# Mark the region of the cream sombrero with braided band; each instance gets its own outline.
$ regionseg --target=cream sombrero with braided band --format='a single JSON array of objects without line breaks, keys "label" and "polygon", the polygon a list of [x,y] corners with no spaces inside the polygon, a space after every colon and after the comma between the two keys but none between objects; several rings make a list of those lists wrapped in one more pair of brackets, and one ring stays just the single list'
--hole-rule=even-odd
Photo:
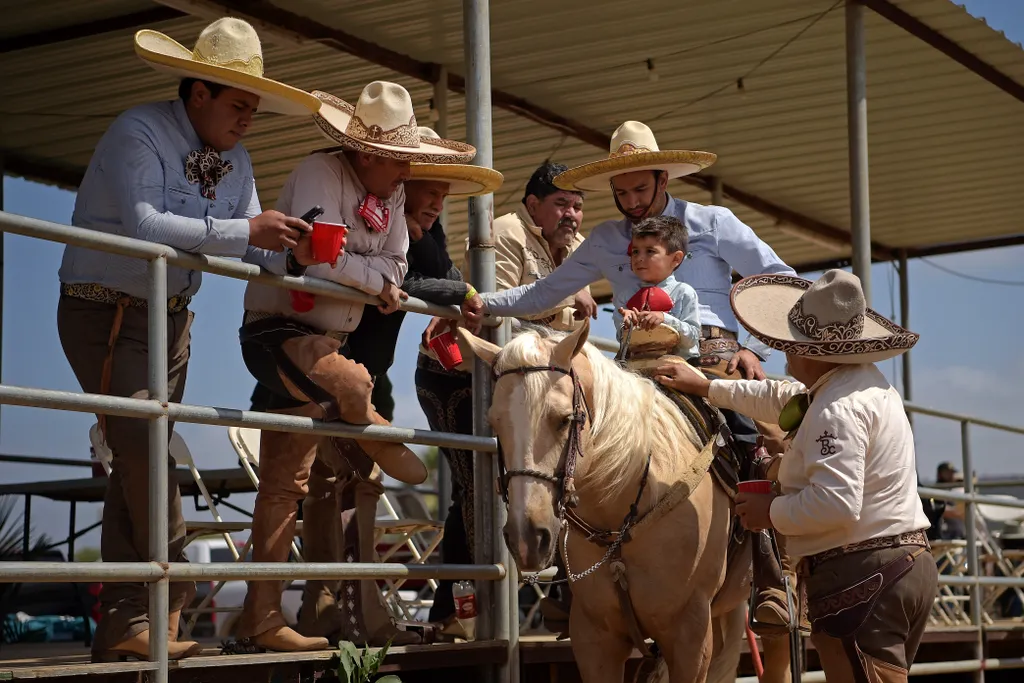
[{"label": "cream sombrero with braided band", "polygon": [[914,346],[920,336],[897,325],[867,306],[859,278],[843,270],[833,269],[826,272],[815,282],[794,276],[766,274],[747,277],[736,283],[731,292],[731,305],[741,325],[762,342],[777,350],[826,362],[849,364],[874,363],[900,355]]},{"label": "cream sombrero with braided band", "polygon": [[553,182],[559,188],[570,191],[608,191],[611,178],[624,173],[646,170],[657,170],[665,172],[669,178],[677,178],[694,173],[710,166],[716,161],[717,155],[707,152],[679,150],[660,150],[654,135],[649,127],[638,121],[626,121],[617,128],[611,138],[609,154],[607,158],[574,167],[556,176]]},{"label": "cream sombrero with braided band", "polygon": [[[411,181],[419,180],[445,182],[449,185],[448,197],[469,197],[492,193],[503,184],[503,175],[494,169],[468,164],[432,164],[416,162],[411,164]],[[419,126],[420,139],[433,140],[440,139],[439,135],[429,127]]]},{"label": "cream sombrero with braided band", "polygon": [[421,138],[409,92],[399,84],[385,81],[373,81],[363,89],[355,106],[348,103],[326,92],[314,90],[312,94],[324,103],[314,118],[322,133],[345,148],[394,159],[428,163],[459,163],[471,161],[475,157],[476,148],[468,144],[438,137],[430,139]]},{"label": "cream sombrero with braided band", "polygon": [[264,77],[264,64],[260,40],[254,28],[243,20],[227,17],[210,23],[200,34],[192,51],[161,32],[147,29],[138,31],[134,36],[135,53],[154,69],[183,78],[194,78],[244,90],[260,97],[259,110],[289,115],[310,115],[322,106],[319,100],[307,92]]}]

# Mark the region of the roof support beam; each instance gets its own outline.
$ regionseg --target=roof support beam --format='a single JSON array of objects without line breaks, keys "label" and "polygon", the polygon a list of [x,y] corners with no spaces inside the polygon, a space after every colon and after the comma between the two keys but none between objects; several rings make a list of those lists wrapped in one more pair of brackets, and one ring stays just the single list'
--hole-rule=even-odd
[{"label": "roof support beam", "polygon": [[20,177],[57,186],[70,191],[77,191],[86,169],[59,165],[50,160],[39,160],[25,157],[9,151],[0,150],[0,155],[3,159],[4,173],[9,176]]},{"label": "roof support beam", "polygon": [[898,7],[888,0],[855,0],[941,52],[1020,101],[1024,102],[1024,84],[1020,83],[921,21]]},{"label": "roof support beam", "polygon": [[[326,25],[263,0],[154,0],[159,3],[195,15],[212,18],[230,14],[248,20],[272,38],[277,37],[295,43],[313,40],[407,76],[435,84],[441,71],[441,65],[416,59]],[[610,135],[505,91],[491,89],[492,105],[607,151],[610,146]],[[723,182],[723,192],[740,204],[805,231],[848,244],[852,240],[849,232],[780,206]],[[466,86],[464,76],[448,71],[447,88],[464,95]],[[710,181],[706,177],[688,176],[681,178],[683,182],[711,191]],[[894,258],[892,251],[882,245],[875,244],[882,258]]]},{"label": "roof support beam", "polygon": [[40,47],[121,30],[136,30],[142,26],[187,16],[179,11],[169,7],[154,7],[135,13],[51,29],[31,34],[10,37],[0,40],[0,54],[31,48]]}]

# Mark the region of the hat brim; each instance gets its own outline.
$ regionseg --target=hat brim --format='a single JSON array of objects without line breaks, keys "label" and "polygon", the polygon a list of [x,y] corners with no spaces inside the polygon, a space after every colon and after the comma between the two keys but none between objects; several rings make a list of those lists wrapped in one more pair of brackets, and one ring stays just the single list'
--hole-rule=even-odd
[{"label": "hat brim", "polygon": [[735,284],[730,295],[731,306],[741,325],[758,339],[773,349],[826,362],[846,364],[874,363],[895,357],[907,351],[917,343],[919,335],[897,325],[870,308],[866,310],[863,332],[858,339],[831,341],[818,341],[804,335],[789,321],[788,312],[813,283],[807,279],[786,275],[766,274],[744,278]]},{"label": "hat brim", "polygon": [[554,178],[553,183],[561,189],[569,191],[609,191],[612,177],[626,173],[648,170],[657,170],[664,171],[670,179],[677,178],[692,174],[711,166],[717,159],[717,155],[709,152],[678,150],[666,150],[655,152],[640,152],[621,155],[583,164],[565,171]]},{"label": "hat brim", "polygon": [[384,157],[413,162],[454,164],[472,161],[476,154],[476,148],[465,143],[443,138],[420,138],[418,147],[412,148],[357,139],[347,135],[346,131],[354,113],[354,106],[326,92],[315,90],[311,93],[323,103],[320,110],[314,114],[314,119],[322,134],[345,148]]},{"label": "hat brim", "polygon": [[411,168],[410,180],[424,180],[446,182],[449,186],[448,197],[466,197],[477,196],[491,193],[500,188],[503,182],[503,175],[494,169],[466,164],[434,164],[412,163]]},{"label": "hat brim", "polygon": [[310,93],[267,78],[259,77],[225,67],[201,62],[195,59],[192,52],[166,35],[148,28],[136,32],[134,42],[136,54],[155,70],[182,78],[194,78],[240,89],[260,97],[259,111],[297,116],[313,114],[321,108],[321,102]]}]

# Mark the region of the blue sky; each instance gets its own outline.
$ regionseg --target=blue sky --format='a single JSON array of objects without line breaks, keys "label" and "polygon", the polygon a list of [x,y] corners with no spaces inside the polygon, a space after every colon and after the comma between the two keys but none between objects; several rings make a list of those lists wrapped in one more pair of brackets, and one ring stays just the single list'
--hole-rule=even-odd
[{"label": "blue sky", "polygon": [[[911,327],[922,335],[913,355],[914,402],[935,408],[983,416],[998,421],[1024,425],[1020,402],[1024,389],[1024,358],[1017,353],[1024,328],[1023,287],[988,285],[946,273],[918,259],[910,263]],[[62,353],[56,332],[57,274],[63,246],[6,234],[4,309],[3,383],[75,391],[80,389]],[[193,305],[196,317],[192,330],[193,352],[184,402],[247,409],[253,381],[241,362],[237,338],[243,282],[208,275]],[[95,419],[92,415],[3,406],[0,419],[0,452],[67,458],[88,458],[88,429]],[[413,377],[418,339],[427,319],[412,314],[406,318],[391,376],[395,389],[397,425],[427,428],[415,396]],[[75,194],[13,178],[4,178],[5,210],[61,223],[70,223]],[[934,258],[932,262],[965,274],[1024,283],[1024,246]],[[919,471],[925,481],[932,479],[938,461],[960,461],[958,425],[918,416],[915,423]],[[976,428],[972,442],[976,468],[982,474],[1024,473],[1020,455],[1024,439]],[[238,463],[223,428],[181,424],[177,426],[201,468],[232,467]],[[965,7],[1016,42],[1024,42],[1024,5],[1003,0],[965,0]],[[874,308],[898,319],[897,279],[891,265],[876,265],[873,270]],[[88,469],[1,464],[4,482],[86,477]],[[38,500],[32,504],[35,529],[63,538],[67,527],[67,505]],[[88,505],[78,510],[80,526],[99,520],[99,505]],[[614,336],[610,315],[602,311],[594,333],[609,338]],[[195,511],[186,501],[186,517],[208,520],[208,513]],[[783,359],[774,356],[767,368],[781,375]],[[881,366],[891,380],[898,377],[895,362]],[[98,545],[98,532],[92,532],[78,545]],[[251,498],[235,497],[232,502],[251,508]]]}]

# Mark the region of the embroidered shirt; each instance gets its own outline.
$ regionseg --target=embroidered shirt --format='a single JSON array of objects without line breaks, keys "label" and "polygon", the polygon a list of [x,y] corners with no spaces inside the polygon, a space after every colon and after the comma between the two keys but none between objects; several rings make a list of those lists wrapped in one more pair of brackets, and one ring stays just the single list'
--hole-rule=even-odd
[{"label": "embroidered shirt", "polygon": [[[798,558],[844,545],[930,527],[918,495],[914,439],[900,396],[873,364],[841,366],[822,377],[810,390],[812,400],[786,454],[782,457],[779,478],[783,494],[772,502],[770,515],[773,526],[787,537],[789,553]],[[731,409],[766,423],[777,423],[781,411],[790,398],[808,390],[799,382],[736,380],[716,380],[711,383],[709,398],[716,406]]]},{"label": "embroidered shirt", "polygon": [[[248,219],[261,213],[249,154],[240,143],[220,156],[233,167],[217,182],[215,201],[202,197],[200,184],[187,182],[185,166],[188,153],[205,148],[187,116],[183,101],[178,100],[144,104],[123,112],[109,127],[97,144],[77,194],[71,224],[83,228],[165,244],[184,251],[216,256],[239,257],[277,274],[285,273],[285,254],[250,247]],[[135,296],[148,296],[148,266],[145,260],[67,245],[58,275],[62,283],[94,283]],[[195,294],[200,287],[202,272],[168,266],[168,296]]]},{"label": "embroidered shirt", "polygon": [[[508,290],[544,279],[556,270],[555,260],[548,242],[543,236],[541,227],[537,226],[524,205],[520,204],[516,211],[502,216],[495,220],[493,226],[493,236],[495,247],[496,291]],[[581,290],[589,291],[589,286],[585,284],[539,311],[532,311],[517,315],[520,319],[541,322],[556,330],[569,331],[576,329],[582,322],[574,319],[574,297]],[[564,257],[569,258],[584,241],[583,235],[577,232]]]},{"label": "embroidered shirt", "polygon": [[[378,232],[370,229],[357,212],[367,192],[343,154],[314,153],[306,157],[287,178],[277,203],[277,209],[286,215],[301,216],[317,204],[326,212],[316,220],[349,225],[345,249],[334,267],[329,264],[317,264],[306,269],[306,276],[321,278],[354,288],[375,296],[382,292],[386,282],[401,286],[407,271],[406,252],[410,243],[404,213],[405,191],[402,185],[385,203],[390,218],[385,232]],[[292,310],[288,290],[250,282],[246,288],[244,301],[246,310],[282,314],[324,331],[350,332],[358,326],[365,305],[317,295],[313,310],[301,313]]]},{"label": "embroidered shirt", "polygon": [[[689,238],[689,255],[675,272],[676,279],[690,285],[698,293],[701,325],[710,325],[737,332],[738,324],[729,304],[732,269],[744,276],[768,273],[795,274],[753,230],[742,222],[728,209],[716,206],[705,206],[670,197],[662,215],[675,216],[687,227]],[[556,302],[587,285],[606,277],[612,286],[614,308],[621,307],[643,284],[631,270],[627,250],[631,237],[632,223],[626,219],[606,221],[596,226],[580,247],[548,277],[534,284],[505,292],[482,294],[488,312],[494,315],[523,315],[550,308]],[[747,346],[763,358],[769,355],[768,347],[751,337]]]},{"label": "embroidered shirt", "polygon": [[[690,285],[678,281],[671,275],[656,286],[667,294],[672,302],[672,309],[664,314],[664,322],[678,332],[681,341],[673,353],[685,359],[699,356],[700,324],[697,294]],[[621,342],[623,332],[622,327],[623,318],[616,307],[613,313],[617,340]]]}]

